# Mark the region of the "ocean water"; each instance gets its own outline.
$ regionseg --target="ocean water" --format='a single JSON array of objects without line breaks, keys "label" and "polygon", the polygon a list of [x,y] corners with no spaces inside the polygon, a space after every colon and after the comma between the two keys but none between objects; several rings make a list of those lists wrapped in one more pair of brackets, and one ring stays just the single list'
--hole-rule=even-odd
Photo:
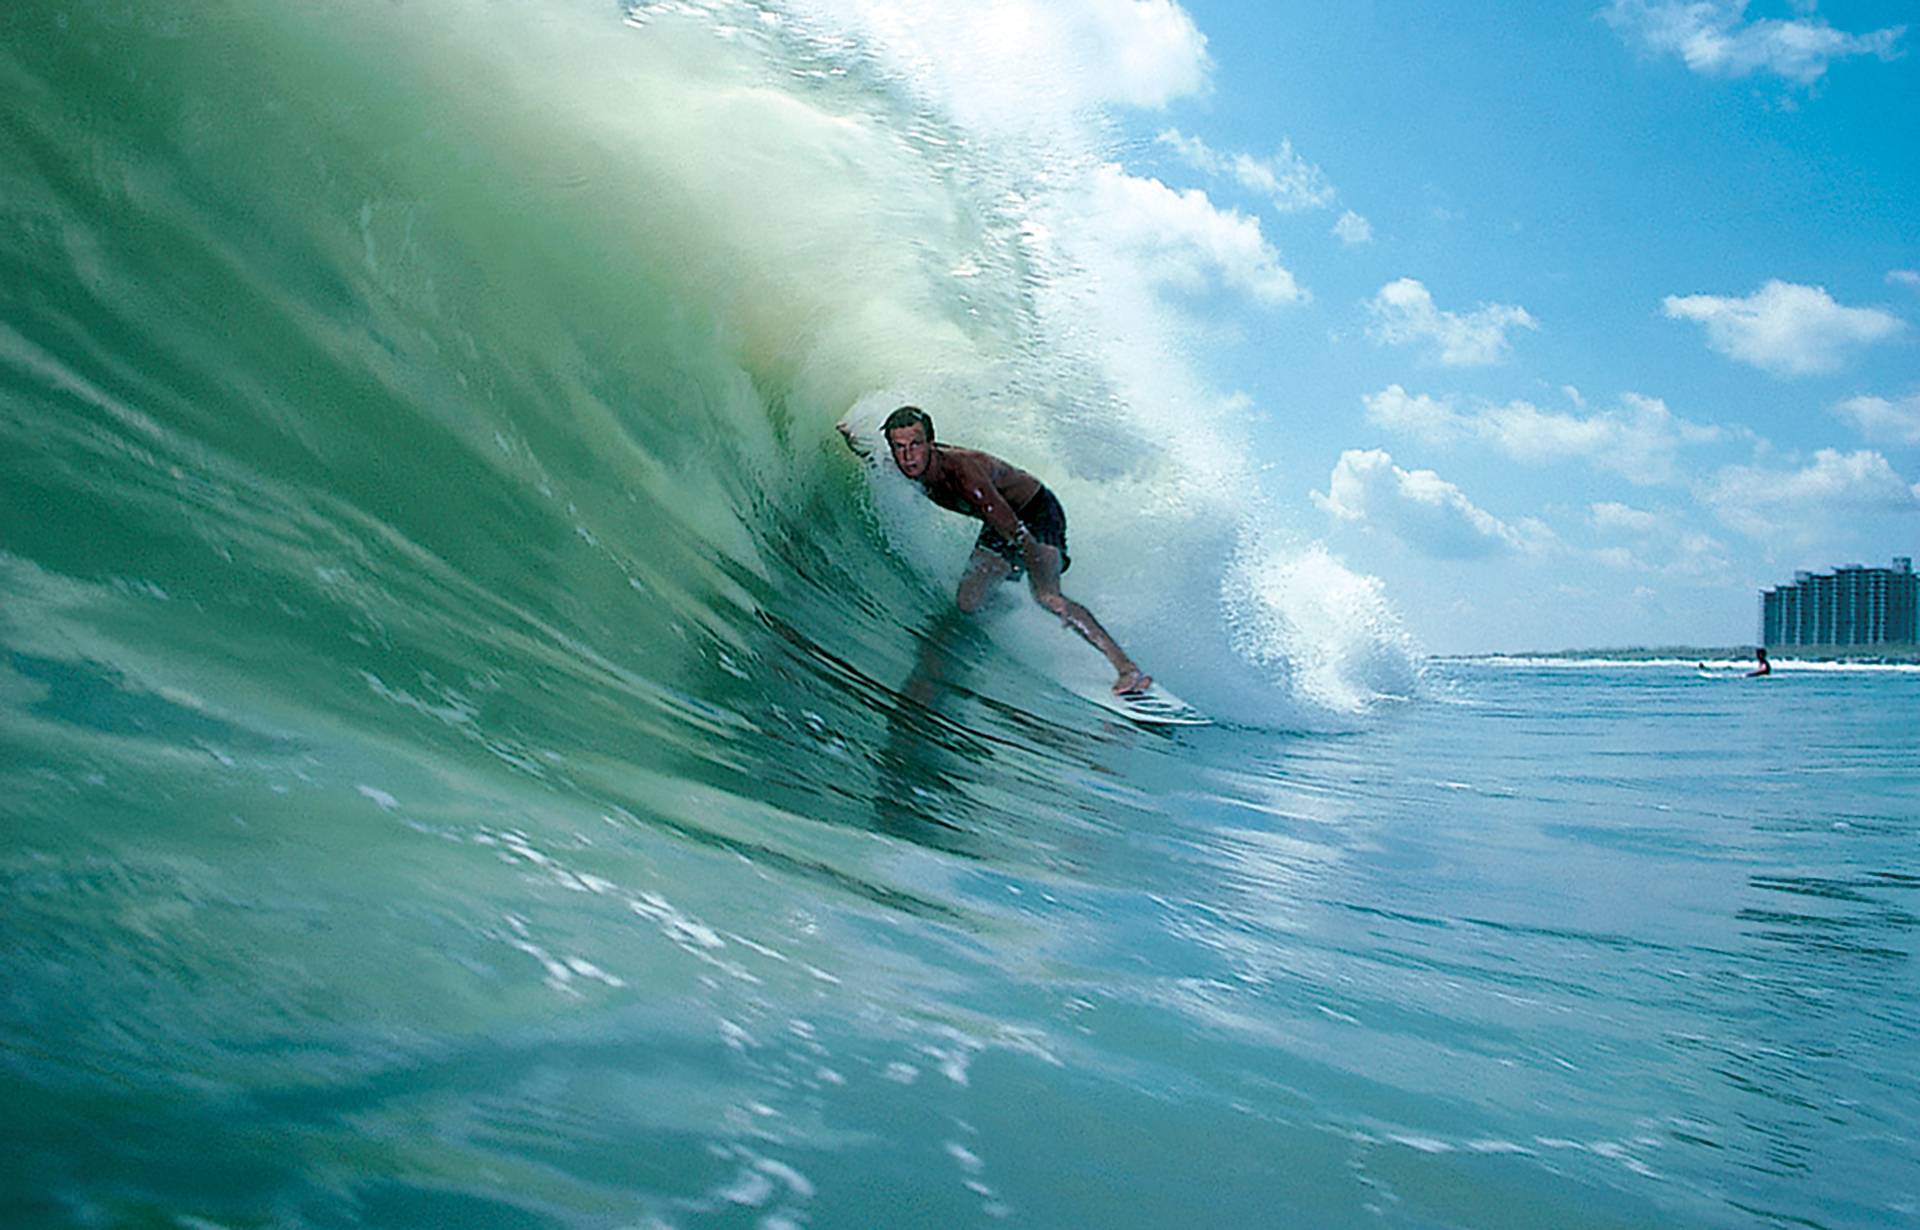
[{"label": "ocean water", "polygon": [[[1111,136],[1096,113],[981,108],[967,80],[827,5],[17,3],[0,20],[0,1157],[0,1224],[38,1227],[1865,1226],[1920,1225],[1920,1044],[1914,1026],[1920,671],[1794,668],[1748,683],[1729,664],[1427,660],[1400,630],[1386,594],[1293,531],[1243,469],[1235,407],[1208,398],[1170,330],[1072,226],[1072,167],[1097,166]],[[871,424],[905,397],[930,405],[947,436],[1006,452],[1061,490],[1074,526],[1072,585],[1149,668],[1222,719],[1206,730],[1144,731],[1084,703],[1102,663],[1019,600],[966,620],[949,603],[968,528],[841,450],[833,423]]]}]

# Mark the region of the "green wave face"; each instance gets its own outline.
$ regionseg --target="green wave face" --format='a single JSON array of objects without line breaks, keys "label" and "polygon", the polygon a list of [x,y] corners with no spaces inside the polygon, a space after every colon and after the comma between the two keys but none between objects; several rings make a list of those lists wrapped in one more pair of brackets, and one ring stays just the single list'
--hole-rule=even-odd
[{"label": "green wave face", "polygon": [[[915,1065],[958,1084],[982,1051],[1043,1057],[1000,965],[1046,932],[1005,889],[1087,874],[1073,911],[1159,864],[1110,841],[1192,784],[1178,743],[1118,725],[1071,692],[1102,663],[1013,595],[994,622],[957,617],[950,590],[971,533],[844,452],[832,427],[912,397],[939,408],[944,434],[1015,455],[1059,489],[1076,515],[1075,585],[1221,717],[1293,721],[1286,652],[1228,613],[1246,537],[1219,484],[1107,409],[1118,393],[1055,329],[1049,282],[1001,203],[1027,169],[967,144],[870,60],[743,10],[627,22],[597,5],[258,3],[150,6],[22,0],[0,16],[0,726],[7,1111],[41,1143],[0,1161],[0,1180],[38,1224],[158,1224],[185,1216],[387,1225],[595,1221],[609,1206],[682,1218],[737,1170],[799,1198],[806,1183],[755,1153],[763,1118],[798,1115],[861,1071],[896,1089]],[[844,1105],[854,1135],[896,1121],[871,1082]]]}]

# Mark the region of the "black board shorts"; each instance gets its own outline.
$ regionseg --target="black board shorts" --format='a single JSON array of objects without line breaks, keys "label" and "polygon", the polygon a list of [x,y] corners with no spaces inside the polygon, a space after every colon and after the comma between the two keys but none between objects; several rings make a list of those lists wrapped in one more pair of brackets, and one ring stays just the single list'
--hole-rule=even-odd
[{"label": "black board shorts", "polygon": [[[1065,573],[1071,562],[1067,549],[1066,517],[1063,508],[1050,490],[1043,485],[1016,514],[1034,538],[1058,549],[1061,555],[1060,572]],[[975,551],[987,550],[1005,559],[1013,567],[1009,579],[1017,578],[1024,572],[1024,560],[1020,546],[999,534],[990,524],[982,528],[975,544]]]}]

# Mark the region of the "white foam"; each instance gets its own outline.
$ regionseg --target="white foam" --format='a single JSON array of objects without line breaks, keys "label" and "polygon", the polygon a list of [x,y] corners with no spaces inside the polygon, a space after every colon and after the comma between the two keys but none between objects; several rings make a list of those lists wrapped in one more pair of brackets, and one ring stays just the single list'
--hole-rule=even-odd
[{"label": "white foam", "polygon": [[[576,183],[578,149],[598,150],[592,179],[554,223],[609,251],[609,278],[639,272],[715,333],[714,368],[700,372],[704,412],[726,433],[725,465],[666,467],[640,457],[623,479],[669,498],[684,520],[741,566],[771,576],[756,543],[759,510],[739,503],[740,477],[798,512],[842,473],[832,423],[850,410],[867,427],[901,400],[926,405],[948,439],[984,447],[1034,471],[1062,496],[1072,528],[1074,566],[1067,585],[1149,670],[1214,717],[1273,724],[1293,720],[1292,702],[1352,712],[1414,688],[1419,677],[1381,586],[1296,534],[1247,443],[1258,407],[1206,373],[1173,281],[1237,286],[1230,271],[1168,250],[1154,228],[1116,225],[1115,198],[1167,209],[1205,234],[1247,241],[1251,223],[1127,173],[1113,137],[1112,108],[1157,104],[1204,86],[1205,43],[1178,4],[1023,0],[985,6],[844,0],[646,5],[625,31],[591,8],[525,14],[472,0],[464,19],[456,9],[429,28],[372,10],[383,54],[419,59],[422,78],[464,83],[477,59],[490,71],[446,106],[470,110],[526,185]],[[893,539],[940,589],[950,587],[970,533],[962,522],[935,532],[924,517],[900,521]],[[1286,328],[1291,276],[1257,240],[1255,293]],[[583,442],[617,413],[582,386],[560,391],[575,407]],[[451,723],[468,716],[459,697],[414,699]],[[293,7],[283,20],[323,37],[326,23]],[[1079,661],[1092,651],[1056,635],[1048,652]],[[477,441],[505,465],[497,426],[485,426]],[[500,747],[502,758],[533,773],[541,767]]]},{"label": "white foam", "polygon": [[390,811],[396,809],[399,805],[396,797],[385,791],[366,784],[356,785],[357,792],[372,801],[382,809]]}]

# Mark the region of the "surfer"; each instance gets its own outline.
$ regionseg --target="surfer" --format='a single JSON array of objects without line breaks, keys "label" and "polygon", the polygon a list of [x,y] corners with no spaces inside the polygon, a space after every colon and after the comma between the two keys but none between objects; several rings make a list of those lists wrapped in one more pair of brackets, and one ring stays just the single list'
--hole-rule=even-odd
[{"label": "surfer", "polygon": [[1755,669],[1746,673],[1745,677],[1749,678],[1770,675],[1771,668],[1767,653],[1764,647],[1756,647],[1755,654],[1757,665]]},{"label": "surfer", "polygon": [[[920,484],[929,498],[942,507],[984,522],[957,590],[956,603],[963,612],[977,612],[995,584],[1026,575],[1034,600],[1100,651],[1117,672],[1113,692],[1123,697],[1143,692],[1153,683],[1086,608],[1060,593],[1060,576],[1072,563],[1067,551],[1065,514],[1054,494],[1034,476],[986,452],[935,443],[931,416],[915,406],[900,406],[884,421],[883,430],[894,464],[905,477]],[[837,425],[850,449],[864,458],[870,452],[856,440],[852,428],[844,421]]]}]

